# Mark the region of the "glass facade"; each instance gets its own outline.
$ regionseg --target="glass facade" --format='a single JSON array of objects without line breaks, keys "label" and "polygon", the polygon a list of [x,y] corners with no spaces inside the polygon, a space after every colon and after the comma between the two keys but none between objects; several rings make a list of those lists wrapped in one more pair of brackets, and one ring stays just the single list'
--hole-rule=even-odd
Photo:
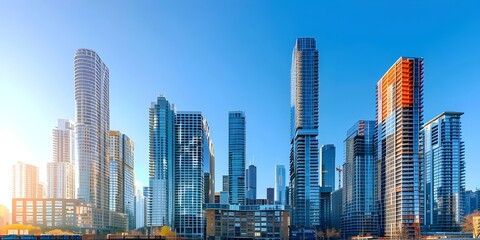
[{"label": "glass facade", "polygon": [[420,225],[422,217],[421,205],[423,196],[422,183],[422,173],[423,161],[419,143],[420,129],[423,123],[423,58],[416,58],[402,57],[397,60],[377,83],[377,121],[375,137],[375,159],[378,164],[378,189],[377,197],[379,208],[379,235],[395,237],[406,234],[411,238],[420,236]]},{"label": "glass facade", "polygon": [[168,226],[173,227],[174,191],[174,166],[175,136],[174,132],[175,128],[175,112],[174,108],[164,96],[159,96],[156,102],[153,102],[149,110],[149,188],[146,188],[148,192],[144,195],[148,198],[147,211],[147,226],[151,227],[162,226]]},{"label": "glass facade", "polygon": [[286,186],[286,173],[285,166],[283,165],[276,165],[275,168],[275,203],[278,204],[285,205],[286,203],[286,192],[285,194]]},{"label": "glass facade", "polygon": [[[177,112],[175,119],[175,153],[174,176],[175,179],[174,190],[175,205],[174,210],[175,231],[178,236],[195,239],[203,239],[205,232],[205,213],[203,207],[206,201],[204,190],[205,190],[204,181],[205,166],[214,164],[213,159],[213,145],[210,140],[208,124],[206,120],[200,112]],[[213,168],[208,170],[212,172]]]},{"label": "glass facade", "polygon": [[250,165],[246,171],[246,175],[247,191],[247,199],[252,200],[256,200],[257,198],[257,170],[256,166],[252,164],[253,165]]},{"label": "glass facade", "polygon": [[375,191],[376,177],[376,163],[374,159],[374,143],[375,121],[365,121],[361,120],[356,123],[348,130],[345,142],[345,162],[343,165],[343,181],[342,206],[341,231],[345,237],[349,238],[354,236],[367,234],[374,236],[378,236],[377,209],[377,204]]},{"label": "glass facade", "polygon": [[328,144],[326,145],[322,145],[321,150],[321,186],[324,187],[328,187],[332,188],[332,191],[335,190],[335,173],[336,175],[335,168],[335,146],[332,144]]},{"label": "glass facade", "polygon": [[86,201],[95,207],[107,211],[101,216],[102,220],[99,227],[106,227],[108,223],[109,195],[109,165],[107,160],[108,150],[109,124],[109,70],[98,54],[91,50],[85,49],[78,49],[75,54],[74,65],[76,122],[78,167],[78,188],[77,197]]},{"label": "glass facade", "polygon": [[426,232],[452,232],[460,230],[464,215],[465,201],[465,169],[464,142],[462,141],[461,124],[461,115],[464,113],[452,112],[445,112],[424,125],[421,134],[421,143],[425,161],[423,189],[424,191],[424,227],[422,230]]},{"label": "glass facade", "polygon": [[246,183],[245,169],[246,167],[246,120],[244,112],[238,111],[229,112],[229,153],[228,157],[229,163],[229,203],[236,205],[245,205]]},{"label": "glass facade", "polygon": [[319,109],[318,100],[319,96],[318,59],[318,52],[315,39],[311,38],[298,38],[292,53],[291,78],[291,129],[290,176],[290,185],[289,190],[291,202],[291,225],[297,227],[303,227],[318,226],[320,222],[319,163],[318,132],[318,117]]}]

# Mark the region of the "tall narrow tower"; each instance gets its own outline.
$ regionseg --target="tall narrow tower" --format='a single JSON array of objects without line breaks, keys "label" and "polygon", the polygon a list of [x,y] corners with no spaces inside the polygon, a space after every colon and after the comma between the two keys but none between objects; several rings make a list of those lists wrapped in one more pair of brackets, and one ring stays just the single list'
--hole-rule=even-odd
[{"label": "tall narrow tower", "polygon": [[402,57],[397,60],[377,83],[377,116],[375,153],[379,172],[377,181],[380,222],[380,235],[396,237],[420,237],[422,191],[422,179],[421,174],[423,161],[419,146],[419,135],[423,120],[423,58]]},{"label": "tall narrow tower", "polygon": [[[77,196],[96,207],[102,210],[109,210],[109,166],[107,158],[108,150],[109,118],[109,70],[97,53],[88,49],[78,49],[75,54],[74,63],[75,100],[78,161],[78,172],[79,183]],[[102,214],[100,227],[105,227],[108,223],[108,211]]]},{"label": "tall narrow tower", "polygon": [[291,219],[292,226],[299,227],[309,227],[320,225],[319,186],[319,161],[318,132],[318,117],[319,109],[318,101],[319,93],[318,52],[315,39],[311,38],[298,38],[293,51],[291,71],[291,134],[290,173],[290,185],[292,214]]},{"label": "tall narrow tower", "polygon": [[245,164],[246,151],[246,121],[244,112],[238,111],[229,112],[229,150],[228,154],[229,164],[229,203],[236,205],[245,205],[246,183],[245,169],[246,163]]}]

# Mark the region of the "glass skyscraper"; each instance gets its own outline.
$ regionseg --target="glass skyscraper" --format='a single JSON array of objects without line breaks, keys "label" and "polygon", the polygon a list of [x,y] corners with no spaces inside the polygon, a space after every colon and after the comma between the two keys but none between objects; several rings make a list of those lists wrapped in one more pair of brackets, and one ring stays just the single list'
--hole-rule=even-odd
[{"label": "glass skyscraper", "polygon": [[175,110],[173,105],[163,96],[159,96],[156,102],[153,102],[149,110],[149,185],[147,197],[147,226],[151,227],[168,226],[173,227],[174,211],[174,166],[175,136]]},{"label": "glass skyscraper", "polygon": [[[206,201],[204,192],[205,188],[204,175],[206,166],[211,166],[214,164],[213,159],[213,145],[211,142],[209,134],[209,128],[206,120],[200,112],[177,112],[175,119],[175,152],[174,177],[175,205],[174,210],[175,214],[174,221],[175,231],[178,236],[195,239],[203,239],[205,232],[205,224],[206,220],[203,206]],[[208,170],[213,172],[213,168]]]},{"label": "glass skyscraper", "polygon": [[419,135],[423,120],[423,58],[401,57],[395,62],[377,83],[377,118],[375,152],[379,170],[378,179],[378,190],[380,235],[395,237],[406,234],[411,238],[420,238],[420,225],[422,217],[421,205],[423,200],[422,179],[422,171],[423,161],[419,146]]},{"label": "glass skyscraper", "polygon": [[461,116],[464,113],[456,112],[444,112],[424,125],[421,134],[421,142],[424,155],[424,164],[425,162],[423,189],[425,193],[424,200],[424,227],[421,231],[430,232],[454,232],[460,230],[464,215],[465,199],[465,169],[464,142],[462,141],[461,124]]},{"label": "glass skyscraper", "polygon": [[135,220],[135,190],[134,167],[134,143],[128,136],[117,131],[110,131],[109,136],[109,155],[108,155],[110,167],[110,201],[110,211],[114,211],[116,212],[128,214],[128,230],[136,229]]},{"label": "glass skyscraper", "polygon": [[320,186],[325,187],[331,187],[333,192],[335,188],[335,146],[332,144],[328,144],[326,145],[322,145],[321,148],[321,156],[320,154],[321,162],[321,182]]},{"label": "glass skyscraper", "polygon": [[246,171],[247,195],[247,199],[252,200],[256,200],[257,198],[257,169],[255,165],[251,164]]},{"label": "glass skyscraper", "polygon": [[291,76],[291,137],[290,141],[291,145],[290,160],[290,185],[289,189],[291,196],[291,225],[295,227],[309,227],[318,226],[320,222],[319,166],[318,127],[319,106],[318,103],[319,93],[318,52],[315,39],[311,38],[298,38],[294,47],[292,55]]},{"label": "glass skyscraper", "polygon": [[246,183],[245,175],[246,145],[246,120],[244,112],[240,111],[231,111],[229,114],[229,150],[228,154],[229,168],[229,203],[235,205],[245,205]]},{"label": "glass skyscraper", "polygon": [[109,193],[109,165],[107,159],[109,127],[109,70],[97,53],[88,49],[77,49],[74,59],[74,77],[75,99],[77,141],[78,171],[78,188],[77,197],[91,204],[96,208],[104,210],[98,227],[105,227],[108,225]]},{"label": "glass skyscraper", "polygon": [[343,165],[343,180],[342,203],[343,207],[342,211],[341,230],[345,237],[349,238],[353,236],[368,234],[374,236],[378,235],[378,221],[377,204],[375,191],[376,175],[376,162],[374,158],[374,145],[375,121],[364,121],[362,120],[355,123],[348,131],[345,141],[345,162]]},{"label": "glass skyscraper", "polygon": [[285,205],[286,203],[286,192],[285,194],[286,186],[286,173],[285,166],[283,165],[276,165],[275,168],[275,200],[276,204],[278,204]]}]

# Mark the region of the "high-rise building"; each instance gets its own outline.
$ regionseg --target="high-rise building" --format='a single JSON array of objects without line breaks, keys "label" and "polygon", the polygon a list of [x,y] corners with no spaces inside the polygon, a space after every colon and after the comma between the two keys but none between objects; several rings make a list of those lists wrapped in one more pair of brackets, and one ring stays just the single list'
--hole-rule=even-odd
[{"label": "high-rise building", "polygon": [[[2,229],[6,226],[11,224],[11,218],[9,209],[5,206],[4,205],[0,205],[0,228],[2,228]],[[3,235],[6,232],[2,232]]]},{"label": "high-rise building", "polygon": [[245,173],[246,143],[246,120],[244,112],[238,111],[231,111],[229,114],[229,153],[228,157],[229,161],[229,204],[240,205],[245,204],[246,184]]},{"label": "high-rise building", "polygon": [[334,145],[332,144],[328,144],[326,145],[322,145],[321,149],[321,153],[320,157],[321,161],[321,186],[324,187],[331,187],[332,191],[335,190],[335,150],[336,150]]},{"label": "high-rise building", "polygon": [[[208,125],[206,120],[200,112],[177,112],[175,119],[175,149],[174,178],[175,204],[174,211],[175,231],[178,236],[195,239],[203,239],[205,232],[205,218],[203,206],[206,201],[206,196],[204,193],[206,181],[201,181],[204,177],[206,171],[205,167],[209,167],[208,171],[213,173],[215,169],[211,168],[214,164],[213,155],[213,145],[210,138]],[[211,191],[211,203],[214,199],[214,189],[212,186]]]},{"label": "high-rise building", "polygon": [[12,166],[12,198],[43,198],[43,188],[39,182],[39,168],[33,165],[21,162],[17,162],[16,164]]},{"label": "high-rise building", "polygon": [[223,191],[228,193],[229,191],[229,176],[227,175],[223,175],[222,178],[222,191]]},{"label": "high-rise building", "polygon": [[294,47],[292,56],[291,75],[291,133],[290,140],[291,144],[290,161],[290,187],[289,187],[291,202],[291,225],[295,227],[309,227],[318,226],[320,222],[319,191],[319,162],[318,133],[318,125],[319,107],[318,103],[319,93],[318,52],[315,39],[311,38],[298,38]]},{"label": "high-rise building", "polygon": [[136,222],[135,220],[136,228],[137,229],[142,228],[146,226],[146,199],[144,195],[143,196],[143,191],[139,189],[137,189],[137,193],[135,197],[135,216]]},{"label": "high-rise building", "polygon": [[108,216],[109,202],[109,166],[107,157],[108,153],[109,117],[109,70],[98,54],[92,50],[86,49],[78,49],[75,54],[74,63],[75,105],[76,113],[76,119],[75,124],[77,136],[76,146],[78,161],[78,188],[77,197],[99,209],[104,210],[100,220],[101,224],[95,227],[104,228],[108,226],[109,214]]},{"label": "high-rise building", "polygon": [[149,110],[149,185],[147,197],[148,201],[147,208],[147,226],[152,227],[168,226],[173,228],[174,210],[174,163],[175,159],[174,155],[175,151],[175,107],[167,100],[165,96],[159,96],[156,102],[153,102]]},{"label": "high-rise building", "polygon": [[135,196],[134,163],[134,142],[126,135],[118,131],[110,131],[109,136],[109,153],[108,158],[110,166],[110,187],[109,185],[110,193],[109,195],[110,199],[110,211],[113,211],[127,214],[128,218],[128,230],[135,229],[135,211],[134,204]]},{"label": "high-rise building", "polygon": [[480,210],[480,189],[479,191],[478,189],[474,191],[470,190],[465,191],[465,210],[464,214],[467,215],[479,210]]},{"label": "high-rise building", "polygon": [[276,165],[275,168],[275,200],[276,204],[286,205],[286,196],[285,192],[286,188],[286,173],[285,166],[283,165]]},{"label": "high-rise building", "polygon": [[375,121],[364,121],[362,120],[357,122],[347,131],[347,135],[345,141],[345,161],[343,165],[343,196],[341,200],[343,207],[343,214],[341,231],[347,239],[353,236],[368,234],[367,235],[377,236],[378,232],[377,203],[375,191],[376,177],[376,161],[374,158],[374,145]]},{"label": "high-rise building", "polygon": [[274,197],[275,193],[274,195],[275,189],[270,187],[266,189],[267,197],[267,204],[274,204]]},{"label": "high-rise building", "polygon": [[247,195],[247,199],[254,200],[258,199],[257,198],[257,169],[255,165],[251,164],[246,171],[246,175]]},{"label": "high-rise building", "polygon": [[422,231],[429,232],[454,232],[460,230],[464,215],[465,199],[465,167],[464,144],[462,139],[461,124],[461,116],[464,113],[456,112],[444,112],[425,124],[421,132],[421,148],[424,155],[424,161],[425,165],[423,186],[424,194],[424,219]]},{"label": "high-rise building", "polygon": [[[331,207],[330,226],[331,228],[339,230],[341,229],[341,221],[343,209],[342,199],[343,191],[344,187],[341,187],[331,193]],[[342,237],[345,236],[343,231],[341,231],[342,235]]]},{"label": "high-rise building", "polygon": [[60,198],[71,199],[76,198],[76,179],[75,158],[76,154],[75,143],[75,126],[73,121],[64,119],[58,119],[58,125],[52,130],[53,142],[53,162],[47,163],[47,180],[48,184],[47,191],[47,196],[50,198]]},{"label": "high-rise building", "polygon": [[407,235],[411,238],[420,236],[420,224],[422,220],[422,212],[421,208],[423,195],[422,184],[422,171],[423,161],[419,146],[419,135],[423,120],[423,58],[400,57],[389,69],[377,83],[377,117],[375,154],[379,172],[378,177],[378,191],[377,198],[379,202],[380,229],[380,235],[393,237]]}]

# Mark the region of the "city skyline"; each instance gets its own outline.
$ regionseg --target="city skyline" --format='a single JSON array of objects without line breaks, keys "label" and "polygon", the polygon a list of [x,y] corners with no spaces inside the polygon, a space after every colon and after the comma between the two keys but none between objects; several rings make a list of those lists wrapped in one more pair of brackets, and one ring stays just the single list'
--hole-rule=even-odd
[{"label": "city skyline", "polygon": [[[255,50],[251,47],[259,42],[232,33],[226,34],[225,39],[233,39],[232,45],[220,45],[221,50],[236,50],[228,53],[235,57],[221,66],[227,67],[211,80],[212,64],[218,61],[198,51],[180,50],[178,57],[173,56],[173,65],[167,64],[158,77],[149,70],[136,77],[137,72],[148,67],[154,68],[166,63],[163,57],[172,56],[169,50],[162,56],[162,45],[196,47],[211,40],[197,33],[191,42],[173,36],[176,30],[168,29],[167,41],[154,44],[147,39],[125,38],[119,45],[107,45],[109,37],[102,35],[105,39],[87,38],[72,40],[77,34],[66,32],[67,44],[45,45],[53,34],[40,35],[39,43],[29,45],[19,38],[31,39],[38,35],[33,25],[50,33],[63,32],[68,27],[53,24],[54,20],[71,11],[66,5],[60,5],[51,18],[34,24],[37,15],[27,15],[26,19],[19,22],[26,30],[15,30],[6,25],[11,21],[0,21],[0,28],[9,38],[5,39],[6,46],[0,47],[6,53],[0,64],[0,101],[7,117],[0,122],[0,133],[9,140],[2,143],[2,150],[6,150],[8,159],[1,164],[8,169],[19,159],[40,167],[41,181],[46,182],[46,163],[51,160],[51,129],[59,118],[73,119],[73,69],[71,62],[75,48],[86,47],[96,51],[108,65],[111,72],[111,129],[120,129],[129,134],[136,143],[139,162],[135,169],[142,186],[148,186],[148,128],[147,124],[149,102],[159,94],[164,93],[176,102],[181,109],[197,109],[202,111],[209,120],[212,138],[216,144],[216,189],[222,189],[218,176],[227,173],[227,112],[233,109],[240,109],[248,115],[247,152],[247,162],[255,154],[258,164],[258,171],[266,174],[268,181],[258,181],[258,198],[265,198],[264,189],[274,185],[274,165],[279,164],[287,165],[288,161],[288,101],[289,67],[291,47],[297,37],[308,36],[317,38],[320,55],[320,105],[325,114],[320,114],[319,144],[334,143],[337,147],[337,156],[341,156],[343,133],[357,119],[373,119],[375,84],[389,65],[401,55],[423,56],[428,65],[425,76],[424,119],[430,119],[444,111],[465,111],[463,118],[464,140],[466,144],[466,189],[473,189],[480,186],[480,181],[473,176],[473,170],[480,165],[475,160],[480,153],[474,146],[479,142],[473,137],[479,134],[473,123],[480,117],[475,107],[479,100],[473,97],[479,85],[472,79],[478,79],[478,73],[471,64],[474,55],[478,55],[478,46],[472,44],[479,39],[478,30],[472,30],[472,26],[478,25],[479,19],[468,14],[473,7],[463,7],[467,17],[457,19],[455,27],[448,25],[448,18],[437,25],[432,22],[441,18],[436,15],[424,24],[430,26],[421,37],[428,39],[411,47],[407,37],[401,37],[398,41],[407,40],[406,44],[395,49],[381,45],[376,48],[365,42],[366,37],[360,34],[358,44],[346,43],[349,35],[341,30],[338,44],[333,44],[331,37],[322,37],[321,31],[334,31],[328,28],[315,29],[315,24],[307,26],[302,30],[293,31],[290,24],[285,27],[289,33],[270,47],[266,44],[260,46],[268,53],[280,51],[275,60],[261,57],[260,61],[273,62],[258,66],[259,59],[247,64],[247,58],[254,59],[249,52]],[[197,76],[186,74],[173,75],[185,56],[190,56],[199,61],[205,56],[204,70]],[[116,52],[125,44],[135,44],[137,40],[141,43],[145,41],[161,59],[153,65],[148,61],[150,54],[136,48],[124,51],[137,57],[133,60]],[[204,101],[195,101],[199,96],[195,92],[201,85],[214,85],[225,91],[220,90]],[[277,14],[266,12],[280,23],[261,22],[260,28],[277,27],[286,22]],[[354,79],[346,73],[335,71],[335,63],[357,71]],[[393,38],[393,32],[383,30],[371,34],[384,40]],[[342,110],[329,105],[347,105],[354,100],[367,102]],[[136,61],[147,65],[133,72],[124,66]],[[369,56],[360,48],[350,56],[343,52],[356,46],[370,49]],[[217,105],[218,100],[236,92],[243,96],[227,99],[226,103]],[[259,35],[264,40],[280,35],[274,30]],[[12,108],[24,108],[29,105],[35,106],[25,115]],[[10,13],[0,10],[4,20],[18,19]],[[308,16],[293,22],[293,26],[303,23],[314,16]],[[259,103],[245,98],[246,94],[266,101]],[[362,63],[357,68],[359,54],[365,57],[368,64]],[[237,14],[227,19],[235,24],[240,18]],[[448,56],[458,59],[457,63],[445,63]],[[6,3],[1,3],[2,9],[17,8]],[[367,86],[347,85],[360,80]],[[344,86],[346,95],[334,96]],[[444,98],[442,94],[448,90],[454,97]],[[117,28],[113,35],[126,36]],[[46,50],[54,52],[50,57],[41,53]],[[459,43],[473,49],[466,50],[458,47]],[[343,163],[343,158],[337,158],[336,167]],[[186,19],[180,26],[187,26],[192,22]],[[176,93],[175,88],[192,85]],[[119,99],[131,95],[129,103]],[[347,49],[335,54],[344,43]],[[24,136],[32,132],[36,133],[29,140]],[[31,126],[25,123],[31,121],[32,117],[37,121]],[[211,23],[217,27],[218,18],[213,18]],[[392,37],[380,37],[381,33],[392,34]],[[37,48],[46,47],[41,51],[32,51],[31,47]],[[258,90],[252,86],[262,80]],[[244,84],[239,79],[254,79]],[[224,56],[220,52],[214,51],[214,56]],[[201,10],[200,15],[208,14],[208,10]],[[273,118],[277,123],[266,126]],[[241,31],[248,31],[243,25],[239,25]],[[348,111],[358,106],[362,106],[360,110]],[[255,16],[260,15],[252,9],[251,14]],[[396,25],[401,20],[389,20]],[[438,33],[429,39],[428,33]],[[446,11],[445,4],[437,7]],[[414,28],[413,32],[418,33],[422,29]],[[242,78],[234,78],[234,74],[240,74]],[[359,32],[349,28],[353,35]],[[4,198],[0,203],[10,204]],[[294,13],[298,15],[298,8],[293,8]],[[95,14],[97,10],[91,10],[88,14]],[[26,67],[30,73],[20,71]],[[74,21],[66,21],[77,27]],[[169,19],[175,19],[170,15],[165,16]],[[248,45],[242,45],[242,41],[246,41]],[[229,88],[237,89],[231,93]],[[194,64],[193,60],[185,63]],[[128,10],[120,8],[119,12]],[[82,34],[86,29],[80,28]]]}]

